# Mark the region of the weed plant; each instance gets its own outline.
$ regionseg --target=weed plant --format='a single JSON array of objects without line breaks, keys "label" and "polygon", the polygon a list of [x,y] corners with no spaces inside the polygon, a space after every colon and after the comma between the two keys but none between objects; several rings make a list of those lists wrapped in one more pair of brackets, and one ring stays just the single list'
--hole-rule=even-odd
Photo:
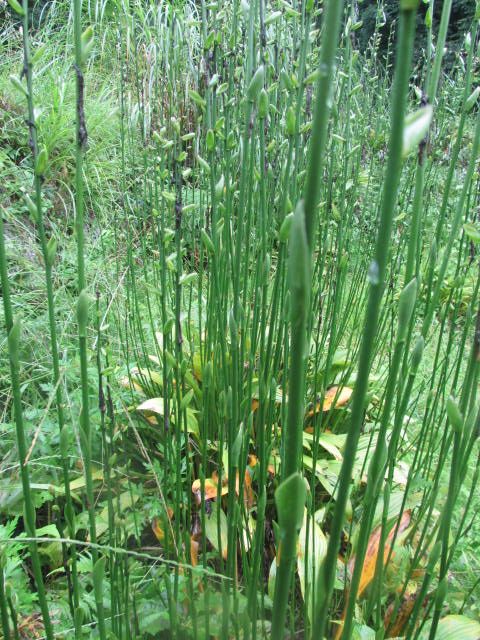
[{"label": "weed plant", "polygon": [[[452,2],[444,0],[438,33],[426,18],[426,50],[413,56],[418,1],[400,0],[399,20],[384,59],[379,54],[382,7],[378,5],[376,29],[366,50],[358,51],[359,22],[355,4],[338,0],[197,2],[51,2],[36,8],[10,0],[11,18],[2,30],[0,74],[1,176],[0,266],[5,334],[2,361],[2,465],[0,545],[0,612],[3,638],[341,638],[476,638],[479,634],[475,566],[478,463],[480,329],[477,208],[480,119],[477,103],[478,12],[451,69],[443,65]],[[458,587],[465,565],[471,573],[466,587]]]}]

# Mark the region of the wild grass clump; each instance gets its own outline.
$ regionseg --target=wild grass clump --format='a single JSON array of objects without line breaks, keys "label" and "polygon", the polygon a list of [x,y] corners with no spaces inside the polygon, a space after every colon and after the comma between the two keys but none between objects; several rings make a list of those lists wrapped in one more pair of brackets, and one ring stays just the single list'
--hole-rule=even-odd
[{"label": "wild grass clump", "polygon": [[[16,456],[5,457],[0,530],[0,613],[4,639],[27,637],[123,638],[232,638],[477,637],[480,626],[473,601],[478,589],[473,567],[468,586],[459,592],[460,568],[473,561],[478,465],[479,292],[477,202],[480,131],[476,85],[478,18],[474,20],[451,69],[443,66],[452,1],[445,0],[438,29],[425,20],[425,50],[414,52],[418,2],[401,0],[394,37],[381,56],[382,11],[367,49],[358,50],[360,20],[355,3],[278,2],[112,3],[53,2],[31,20],[31,6],[8,0],[23,29],[8,24],[1,43],[19,70],[0,70],[2,138],[9,147],[0,158],[0,170],[19,187],[6,190],[0,224],[0,266],[9,373],[2,376],[5,442],[16,443]],[[12,250],[12,233],[35,254],[20,271]],[[38,357],[27,343],[35,338],[43,343]],[[30,590],[20,563],[33,575]]]}]

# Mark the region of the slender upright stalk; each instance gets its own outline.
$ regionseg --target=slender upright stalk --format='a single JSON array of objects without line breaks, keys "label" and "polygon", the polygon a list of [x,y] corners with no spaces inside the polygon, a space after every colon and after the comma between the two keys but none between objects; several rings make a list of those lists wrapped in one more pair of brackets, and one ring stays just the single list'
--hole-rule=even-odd
[{"label": "slender upright stalk", "polygon": [[312,252],[315,243],[318,211],[317,210],[321,189],[325,159],[326,141],[332,95],[332,83],[343,5],[343,0],[328,0],[323,30],[319,64],[319,73],[316,91],[317,98],[312,126],[312,135],[309,147],[309,153],[308,170],[304,196],[306,236],[310,252]]},{"label": "slender upright stalk", "polygon": [[[65,425],[63,396],[62,392],[58,344],[52,276],[52,269],[55,256],[55,242],[53,237],[47,242],[43,213],[42,184],[44,176],[34,171],[34,204],[36,211],[36,220],[44,262],[50,338],[50,345],[53,371],[52,380],[55,391],[58,427],[61,435]],[[26,78],[27,88],[28,119],[30,143],[34,166],[36,166],[39,154],[35,113],[33,97],[33,68],[30,43],[28,17],[29,13],[28,0],[23,0],[24,19],[23,32],[24,65],[23,72]],[[66,519],[70,538],[75,538],[74,516],[69,479],[69,460],[64,449],[60,447],[67,517]],[[79,603],[76,557],[76,551],[73,545],[70,550],[71,567],[71,576],[67,573],[72,612],[72,616]],[[67,565],[67,547],[62,543],[66,570],[70,571]]]},{"label": "slender upright stalk", "polygon": [[[26,441],[23,418],[20,378],[20,350],[21,328],[20,321],[13,318],[6,258],[3,216],[0,215],[0,274],[8,347],[10,367],[12,392],[17,445],[24,502],[24,525],[28,538],[36,539],[36,514],[30,484],[29,470],[26,462],[28,450]],[[53,630],[48,607],[40,559],[36,542],[32,541],[29,545],[33,572],[47,640],[53,640]]]},{"label": "slender upright stalk", "polygon": [[[305,361],[307,341],[307,321],[311,284],[311,262],[316,232],[317,207],[320,194],[321,176],[323,170],[327,128],[330,113],[333,71],[343,5],[343,0],[329,0],[327,5],[319,66],[319,78],[317,88],[317,101],[309,152],[309,167],[305,192],[305,200],[297,205],[291,241],[289,271],[291,342],[290,350],[288,415],[284,443],[283,482],[277,491],[282,495],[282,487],[290,486],[290,491],[298,491],[297,501],[301,503],[300,492],[303,488],[301,476],[298,482],[292,480],[301,468],[301,449],[303,433]],[[272,631],[273,637],[279,637],[283,632],[294,560],[294,553],[299,523],[288,520],[278,552],[280,559],[275,586],[273,626]],[[280,521],[283,517],[281,499],[277,503]]]},{"label": "slender upright stalk", "polygon": [[0,552],[0,615],[2,624],[3,640],[10,640],[10,627],[8,617],[8,605],[5,590],[4,569],[5,561],[2,550]]},{"label": "slender upright stalk", "polygon": [[[412,216],[405,274],[405,282],[409,282],[414,275],[418,275],[421,253],[418,249],[419,237],[422,216],[426,163],[425,153],[427,140],[425,139],[420,142],[418,151],[414,194],[412,212]],[[423,101],[425,105],[428,102],[435,105],[441,66],[452,4],[452,0],[445,0],[442,9],[442,14],[438,37],[436,45],[436,49],[432,73],[429,77],[426,96]]]},{"label": "slender upright stalk", "polygon": [[89,306],[89,300],[86,288],[84,248],[84,203],[83,160],[88,138],[84,110],[84,67],[88,52],[88,44],[93,35],[82,37],[81,24],[82,0],[73,0],[76,86],[76,145],[75,168],[75,226],[77,246],[78,292],[77,315],[79,338],[81,395],[82,400],[80,419],[82,453],[84,458],[87,506],[89,518],[89,530],[92,546],[92,557],[98,629],[101,639],[106,638],[106,633],[100,584],[103,580],[102,559],[98,557],[95,515],[95,510],[91,461],[91,431],[89,409],[89,391],[87,345],[87,333]]},{"label": "slender upright stalk", "polygon": [[319,572],[314,627],[320,638],[324,635],[335,574],[337,557],[346,506],[350,490],[352,471],[364,414],[365,399],[371,365],[372,348],[376,334],[381,301],[383,294],[392,225],[402,165],[402,144],[407,95],[415,29],[416,1],[403,0],[400,5],[400,20],[391,111],[391,127],[388,162],[384,181],[382,203],[374,257],[369,269],[370,289],[361,346],[357,380],[352,401],[352,410],[339,481],[339,488],[335,506],[326,559]]}]

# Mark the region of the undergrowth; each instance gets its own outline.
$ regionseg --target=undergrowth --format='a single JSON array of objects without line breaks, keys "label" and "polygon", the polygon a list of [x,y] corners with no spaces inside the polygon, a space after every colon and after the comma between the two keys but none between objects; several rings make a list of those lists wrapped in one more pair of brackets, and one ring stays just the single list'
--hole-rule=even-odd
[{"label": "undergrowth", "polygon": [[13,1],[0,38],[0,237],[4,334],[1,351],[0,604],[3,638],[282,638],[478,638],[478,362],[479,358],[478,261],[478,15],[450,69],[441,68],[451,3],[445,0],[438,32],[426,20],[427,48],[412,61],[416,2],[402,0],[398,25],[385,57],[378,56],[383,14],[379,4],[376,29],[366,50],[358,51],[359,23],[355,3],[275,2],[50,2],[32,7]]}]

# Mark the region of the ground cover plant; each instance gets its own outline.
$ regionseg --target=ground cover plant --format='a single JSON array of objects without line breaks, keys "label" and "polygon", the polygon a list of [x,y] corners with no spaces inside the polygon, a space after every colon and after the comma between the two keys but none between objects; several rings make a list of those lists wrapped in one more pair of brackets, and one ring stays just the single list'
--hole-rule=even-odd
[{"label": "ground cover plant", "polygon": [[[367,8],[339,0],[195,2],[12,0],[1,6],[0,71],[0,269],[4,334],[1,345],[0,608],[2,639],[52,638],[480,638],[478,562],[478,467],[480,327],[478,241],[480,121],[478,5],[452,34],[455,4],[400,0],[394,21],[381,2]],[[370,15],[367,36],[361,17]]]}]

